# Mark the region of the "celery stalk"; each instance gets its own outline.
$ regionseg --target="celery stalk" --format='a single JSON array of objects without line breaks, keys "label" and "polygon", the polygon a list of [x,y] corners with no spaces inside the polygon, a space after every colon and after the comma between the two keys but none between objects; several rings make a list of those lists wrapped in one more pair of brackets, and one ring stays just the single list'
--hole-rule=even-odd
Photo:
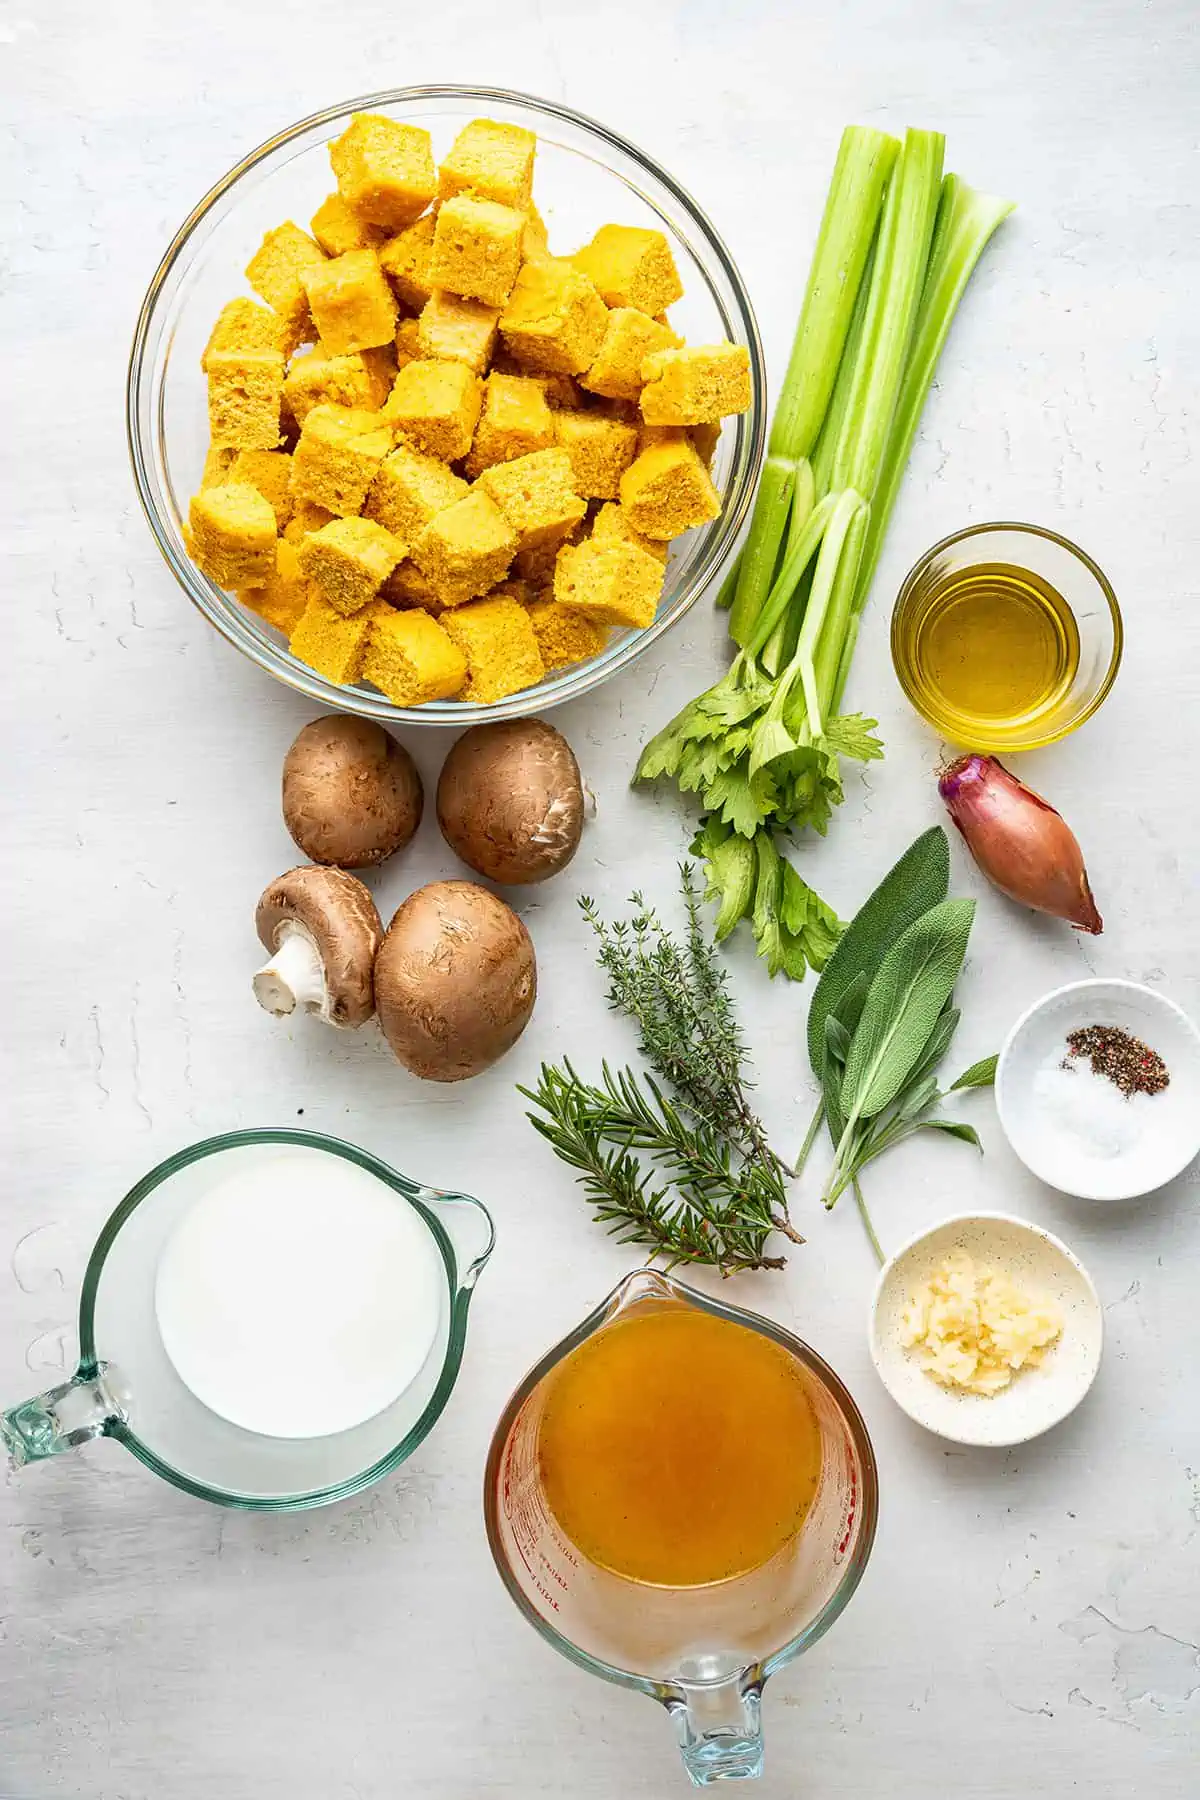
[{"label": "celery stalk", "polygon": [[753,527],[743,550],[729,619],[729,633],[735,643],[744,647],[754,628],[774,580],[779,547],[786,532],[796,478],[796,464],[771,455],[764,466],[756,500]]}]

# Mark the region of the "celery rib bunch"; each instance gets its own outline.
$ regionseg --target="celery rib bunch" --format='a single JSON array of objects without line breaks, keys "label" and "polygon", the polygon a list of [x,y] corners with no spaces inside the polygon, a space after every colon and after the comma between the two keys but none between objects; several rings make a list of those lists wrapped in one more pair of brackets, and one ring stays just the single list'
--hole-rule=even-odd
[{"label": "celery rib bunch", "polygon": [[923,405],[958,302],[984,247],[1012,204],[972,191],[953,174],[942,176],[944,138],[938,133],[910,129],[902,142],[873,128],[849,127],[843,134],[747,541],[718,602],[730,608],[730,634],[738,650],[726,677],[683,709],[644,749],[634,780],[666,777],[700,798],[706,814],[692,847],[705,860],[709,896],[720,902],[715,934],[721,939],[747,918],[770,969],[800,980],[810,965],[820,970],[837,940],[840,923],[781,852],[781,841],[797,830],[824,832],[842,796],[841,758],[869,761],[883,754],[871,719],[839,712],[861,613]]}]

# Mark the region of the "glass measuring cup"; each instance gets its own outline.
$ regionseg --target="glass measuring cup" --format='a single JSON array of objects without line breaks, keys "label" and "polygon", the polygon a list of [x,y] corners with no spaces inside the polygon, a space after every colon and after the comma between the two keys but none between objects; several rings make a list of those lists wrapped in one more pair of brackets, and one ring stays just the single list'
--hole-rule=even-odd
[{"label": "glass measuring cup", "polygon": [[[764,1763],[759,1698],[768,1678],[814,1643],[842,1612],[861,1579],[874,1537],[878,1505],[876,1462],[863,1420],[843,1384],[823,1360],[797,1338],[763,1317],[712,1300],[651,1268],[627,1276],[590,1316],[536,1365],[512,1396],[495,1430],[486,1469],[484,1504],[488,1538],[499,1573],[516,1605],[547,1642],[582,1668],[660,1701],[673,1719],[686,1771],[694,1784],[759,1776]],[[772,1559],[742,1576],[678,1589],[629,1579],[590,1562],[568,1538],[547,1506],[540,1475],[539,1434],[553,1370],[591,1336],[640,1311],[692,1307],[766,1335],[794,1357],[821,1435],[821,1472],[814,1501],[797,1533]]]},{"label": "glass measuring cup", "polygon": [[[106,1222],[88,1262],[80,1299],[78,1369],[68,1381],[0,1414],[0,1442],[17,1468],[104,1436],[117,1440],[155,1474],[197,1497],[237,1508],[282,1511],[313,1507],[354,1494],[401,1464],[433,1427],[447,1402],[461,1364],[471,1292],[494,1246],[493,1222],[482,1204],[468,1195],[441,1192],[413,1183],[362,1149],[315,1133],[283,1129],[242,1131],[204,1140],[165,1160],[134,1187]],[[181,1380],[162,1342],[155,1311],[155,1279],[160,1257],[181,1219],[213,1184],[215,1158],[223,1175],[253,1171],[255,1159],[276,1155],[281,1145],[345,1160],[383,1184],[399,1205],[413,1210],[431,1237],[444,1278],[433,1345],[414,1379],[382,1410],[353,1428],[311,1438],[262,1436],[212,1412]],[[298,1342],[281,1353],[281,1380],[303,1384],[305,1346]]]}]

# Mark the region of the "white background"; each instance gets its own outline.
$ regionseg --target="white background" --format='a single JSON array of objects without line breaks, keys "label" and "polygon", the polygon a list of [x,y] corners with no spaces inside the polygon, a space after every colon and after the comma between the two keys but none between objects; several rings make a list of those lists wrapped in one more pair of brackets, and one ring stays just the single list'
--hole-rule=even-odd
[{"label": "white background", "polygon": [[[721,667],[722,634],[705,603],[622,680],[558,716],[599,796],[600,813],[571,872],[521,906],[539,949],[543,998],[518,1051],[469,1087],[419,1087],[373,1039],[274,1025],[252,1005],[253,906],[263,884],[294,859],[276,802],[282,752],[311,709],[237,657],[190,609],[156,553],[136,505],[122,437],[124,361],[137,305],[163,245],[196,198],[244,151],[303,113],[382,85],[470,79],[548,94],[604,119],[658,156],[708,208],[748,279],[776,381],[786,353],[837,138],[845,121],[944,128],[950,168],[1021,203],[972,286],[942,365],[879,573],[849,697],[880,717],[888,749],[803,866],[845,912],[937,811],[934,742],[904,708],[886,656],[887,608],[905,568],[944,531],[993,516],[1040,520],[1082,541],[1113,577],[1130,629],[1124,670],[1104,713],[1074,740],[1020,765],[1078,829],[1107,928],[1096,942],[1016,911],[984,888],[956,849],[954,889],[980,897],[957,1055],[965,1063],[995,1047],[1017,1012],[1050,985],[1095,971],[1147,980],[1197,1012],[1195,710],[1200,654],[1200,525],[1191,452],[1199,349],[1197,16],[1189,0],[841,0],[841,4],[636,0],[598,5],[208,0],[202,7],[9,0],[3,11],[3,426],[0,443],[5,660],[3,1054],[6,1177],[0,1217],[0,1380],[7,1401],[51,1384],[71,1365],[77,1284],[98,1226],[135,1177],[185,1142],[225,1128],[297,1121],[353,1137],[416,1176],[477,1192],[495,1210],[500,1245],[479,1289],[462,1380],[440,1428],[398,1476],[346,1506],[284,1519],[223,1513],[159,1484],[111,1444],[0,1480],[0,1795],[5,1800],[344,1800],[671,1796],[684,1784],[664,1716],[568,1666],[529,1632],[494,1578],[480,1523],[480,1475],[491,1424],[521,1372],[628,1269],[523,1119],[513,1088],[545,1058],[625,1053],[629,1038],[607,1015],[574,899],[588,889],[613,908],[637,884],[669,899],[687,825],[675,801],[626,792],[638,743]],[[1044,1190],[1017,1167],[978,1095],[987,1159],[942,1141],[894,1155],[869,1182],[884,1242],[967,1205],[1021,1211],[1065,1235],[1098,1280],[1110,1335],[1097,1390],[1059,1432],[1009,1455],[953,1451],[908,1424],[875,1382],[863,1333],[873,1263],[852,1210],[825,1216],[804,1188],[795,1213],[809,1237],[783,1276],[740,1281],[735,1295],[792,1325],[831,1359],[864,1406],[882,1464],[881,1534],[861,1592],[832,1634],[767,1690],[768,1800],[924,1800],[928,1796],[1182,1800],[1195,1792],[1200,1691],[1197,1176],[1138,1206],[1095,1209]],[[734,973],[772,1130],[790,1146],[810,1108],[801,1040],[805,999],[736,955]],[[411,853],[375,883],[386,914],[414,884],[453,869],[430,818]],[[446,742],[413,732],[409,743],[432,778]]]}]

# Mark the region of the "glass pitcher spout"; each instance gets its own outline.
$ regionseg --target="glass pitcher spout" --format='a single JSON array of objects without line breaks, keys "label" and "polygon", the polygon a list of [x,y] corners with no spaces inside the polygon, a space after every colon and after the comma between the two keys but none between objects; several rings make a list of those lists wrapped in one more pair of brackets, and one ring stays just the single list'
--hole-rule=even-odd
[{"label": "glass pitcher spout", "polygon": [[98,1363],[44,1393],[0,1413],[0,1444],[7,1452],[13,1469],[67,1451],[106,1434],[114,1424],[124,1423],[128,1416],[119,1378],[108,1364]]},{"label": "glass pitcher spout", "polygon": [[681,1755],[687,1775],[694,1786],[701,1787],[720,1781],[755,1779],[763,1773],[764,1751],[761,1718],[761,1681],[743,1671],[722,1681],[679,1685],[662,1697],[674,1723]]}]

